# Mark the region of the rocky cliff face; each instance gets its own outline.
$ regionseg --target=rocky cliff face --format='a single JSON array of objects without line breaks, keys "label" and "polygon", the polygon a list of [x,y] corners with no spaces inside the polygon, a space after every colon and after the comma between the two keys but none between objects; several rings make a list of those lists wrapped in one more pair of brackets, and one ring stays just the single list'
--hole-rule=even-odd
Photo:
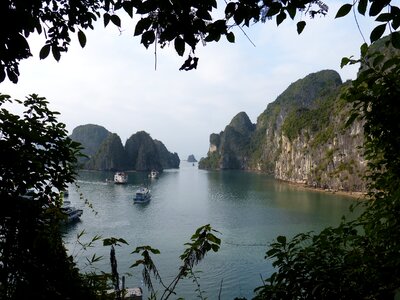
[{"label": "rocky cliff face", "polygon": [[161,165],[163,169],[170,168],[179,168],[180,162],[179,156],[176,152],[172,153],[168,151],[164,144],[161,141],[155,140],[154,141],[160,160]]},{"label": "rocky cliff face", "polygon": [[248,116],[245,112],[239,112],[220,134],[212,134],[210,137],[210,146],[207,159],[202,159],[199,166],[200,168],[211,169],[244,169],[247,167],[249,158],[249,152],[248,145],[251,139],[251,137],[255,129],[255,125],[250,120]]},{"label": "rocky cliff face", "polygon": [[146,171],[154,169],[157,170],[162,170],[165,168],[179,168],[180,160],[177,153],[170,153],[162,142],[152,139],[149,134],[143,131],[140,131],[130,137],[127,141],[125,147],[128,161],[127,162],[130,169],[142,171]]},{"label": "rocky cliff face", "polygon": [[92,157],[86,164],[86,169],[101,170],[111,170],[115,171],[125,169],[126,165],[126,154],[120,138],[117,134],[113,133],[108,136],[103,142],[100,146],[97,151]]},{"label": "rocky cliff face", "polygon": [[[350,127],[344,126],[347,120],[348,105],[339,97],[341,90],[346,88],[337,72],[329,70],[325,70],[307,76],[290,85],[276,100],[268,105],[266,109],[258,118],[255,127],[250,126],[250,120],[240,123],[238,119],[245,120],[244,113],[240,113],[219,135],[213,133],[210,137],[210,147],[207,158],[200,160],[199,168],[224,169],[243,169],[266,172],[272,174],[278,179],[304,184],[308,186],[337,190],[356,191],[361,191],[365,189],[365,185],[360,176],[364,172],[366,163],[359,148],[363,142],[363,127],[361,123],[355,123]],[[246,126],[233,126],[232,123],[239,124],[247,124]],[[238,127],[245,128],[238,131]]]},{"label": "rocky cliff face", "polygon": [[97,125],[88,124],[76,127],[71,136],[72,139],[81,143],[83,147],[83,153],[89,157],[81,161],[82,168],[93,170],[127,170],[148,171],[154,169],[161,171],[167,168],[179,168],[180,160],[177,153],[170,153],[162,142],[152,139],[148,133],[141,131],[134,134],[127,140],[124,147],[119,136],[106,130],[105,128]]},{"label": "rocky cliff face", "polygon": [[101,126],[93,124],[85,124],[87,125],[82,125],[75,127],[70,137],[73,140],[78,142],[82,144],[84,148],[80,151],[88,157],[82,157],[78,158],[79,163],[83,164],[89,161],[91,158],[97,151],[106,138],[112,134],[108,130]]},{"label": "rocky cliff face", "polygon": [[[300,134],[291,140],[282,133],[280,137],[281,148],[276,160],[275,165],[274,174],[277,179],[304,184],[311,187],[335,190],[352,191],[365,191],[365,183],[362,179],[362,175],[365,170],[366,162],[363,158],[362,151],[359,147],[363,142],[363,129],[361,123],[356,123],[347,129],[342,127],[346,120],[342,120],[343,122],[338,122],[332,121],[330,128],[321,135],[321,132],[315,133],[310,132],[309,129],[303,129]],[[326,140],[319,140],[323,134],[330,134],[330,137],[326,136]]]}]

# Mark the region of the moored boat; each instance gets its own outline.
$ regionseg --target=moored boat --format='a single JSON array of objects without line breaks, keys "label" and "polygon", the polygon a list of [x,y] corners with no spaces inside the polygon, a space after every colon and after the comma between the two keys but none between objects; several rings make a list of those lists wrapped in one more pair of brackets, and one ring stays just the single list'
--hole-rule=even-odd
[{"label": "moored boat", "polygon": [[145,187],[141,187],[136,191],[134,199],[134,203],[145,203],[151,200],[151,194],[149,189]]},{"label": "moored boat", "polygon": [[117,184],[126,184],[128,181],[128,175],[126,173],[122,172],[117,172],[116,174],[115,172],[114,179],[114,183]]},{"label": "moored boat", "polygon": [[156,170],[151,170],[151,171],[148,177],[154,179],[158,178],[159,174],[160,173]]},{"label": "moored boat", "polygon": [[61,212],[66,215],[66,218],[65,222],[67,223],[71,223],[79,220],[82,214],[83,214],[83,210],[70,205],[70,201],[64,201],[64,203],[62,207],[61,208]]}]

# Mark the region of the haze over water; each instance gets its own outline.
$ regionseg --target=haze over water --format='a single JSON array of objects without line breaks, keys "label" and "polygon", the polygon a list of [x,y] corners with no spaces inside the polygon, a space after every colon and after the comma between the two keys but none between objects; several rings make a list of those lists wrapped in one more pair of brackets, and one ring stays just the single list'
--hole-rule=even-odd
[{"label": "haze over water", "polygon": [[[218,299],[222,281],[221,299],[233,299],[237,297],[252,298],[254,288],[263,284],[259,276],[268,277],[273,271],[270,261],[264,259],[267,246],[279,235],[292,236],[297,233],[309,231],[318,231],[328,226],[337,225],[343,215],[349,215],[349,206],[355,201],[348,197],[303,190],[275,180],[270,176],[237,171],[212,171],[198,170],[197,166],[183,161],[179,170],[165,170],[158,179],[149,181],[146,173],[130,172],[128,185],[115,185],[105,181],[114,177],[112,172],[81,172],[78,180],[79,190],[74,187],[69,188],[69,199],[73,205],[85,209],[81,221],[66,228],[65,239],[68,250],[76,257],[81,268],[85,265],[84,256],[103,255],[104,259],[95,265],[101,270],[110,272],[109,255],[110,248],[99,243],[85,253],[79,252],[80,247],[76,245],[76,235],[84,229],[87,233],[81,239],[87,241],[97,234],[103,237],[122,237],[130,244],[116,247],[119,274],[132,273],[132,277],[126,277],[127,287],[142,286],[145,300],[148,294],[141,280],[141,268],[129,268],[139,256],[130,254],[137,246],[149,245],[160,250],[161,254],[152,256],[165,283],[169,284],[178,273],[180,262],[179,257],[185,250],[185,244],[198,227],[209,224],[221,233],[219,237],[223,240],[219,252],[210,252],[198,266],[201,288],[209,299]],[[146,204],[133,204],[133,197],[136,189],[145,183],[149,184],[152,194],[152,200]],[[195,299],[195,286],[189,278],[178,285],[177,294],[173,299],[180,297],[187,299]],[[79,198],[79,192],[90,201],[97,215]]]}]

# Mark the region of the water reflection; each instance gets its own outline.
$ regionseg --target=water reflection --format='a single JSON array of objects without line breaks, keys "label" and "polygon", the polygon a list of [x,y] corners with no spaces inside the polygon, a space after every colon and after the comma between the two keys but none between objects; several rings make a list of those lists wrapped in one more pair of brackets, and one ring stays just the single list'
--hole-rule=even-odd
[{"label": "water reflection", "polygon": [[[261,284],[260,275],[266,276],[273,271],[270,262],[264,260],[267,245],[278,235],[293,235],[302,231],[320,230],[326,226],[338,224],[342,215],[347,213],[348,207],[353,201],[349,198],[299,190],[275,180],[269,176],[236,171],[210,172],[198,169],[190,164],[183,164],[179,170],[165,170],[158,179],[147,182],[152,192],[152,199],[145,205],[133,204],[133,197],[137,188],[147,180],[147,173],[129,172],[128,185],[115,185],[105,180],[112,178],[113,172],[81,172],[78,182],[79,190],[70,187],[70,200],[74,206],[84,208],[82,221],[66,231],[65,240],[71,252],[76,245],[76,235],[84,229],[88,234],[87,240],[96,234],[106,237],[122,237],[128,242],[129,246],[117,248],[117,256],[120,273],[129,272],[134,275],[126,280],[129,286],[140,285],[141,279],[141,270],[133,271],[128,267],[135,261],[130,253],[137,245],[150,245],[161,250],[161,254],[154,258],[163,277],[171,279],[176,275],[179,267],[179,257],[185,249],[184,245],[199,226],[210,224],[221,233],[222,243],[220,251],[216,254],[212,253],[200,264],[202,289],[208,291],[207,296],[213,300],[218,293],[222,279],[223,283],[222,299],[231,299],[242,296],[250,299],[254,288]],[[178,288],[179,296],[192,299],[194,288],[190,279]],[[99,246],[88,250],[87,255],[102,255],[107,259],[110,249]],[[98,264],[100,270],[109,271],[108,259]],[[83,203],[80,193],[93,205],[94,212]],[[80,263],[84,265],[84,258]]]}]

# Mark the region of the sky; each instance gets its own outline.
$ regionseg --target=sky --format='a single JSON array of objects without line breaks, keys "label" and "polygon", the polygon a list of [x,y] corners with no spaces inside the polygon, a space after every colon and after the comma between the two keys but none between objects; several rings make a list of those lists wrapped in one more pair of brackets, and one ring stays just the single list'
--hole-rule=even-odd
[{"label": "sky", "polygon": [[[210,134],[221,132],[237,113],[245,111],[254,123],[270,102],[274,101],[290,84],[314,72],[326,69],[337,70],[343,81],[355,78],[359,66],[340,68],[341,57],[359,56],[359,47],[364,41],[352,14],[340,19],[333,19],[343,1],[324,1],[330,8],[327,16],[310,19],[306,16],[296,17],[295,21],[286,20],[278,28],[274,20],[263,24],[259,23],[244,29],[248,38],[236,27],[234,31],[237,41],[233,44],[226,42],[224,37],[219,43],[209,43],[203,48],[200,44],[195,55],[200,58],[198,68],[191,71],[178,71],[186,56],[179,57],[172,46],[157,50],[157,67],[155,71],[155,61],[154,46],[147,49],[141,44],[139,37],[133,37],[134,24],[128,19],[122,19],[122,31],[111,25],[105,29],[101,19],[95,26],[95,30],[86,31],[87,43],[82,50],[75,36],[68,52],[62,55],[60,62],[56,62],[51,55],[45,60],[39,60],[39,51],[44,42],[42,37],[31,36],[29,40],[33,57],[21,62],[19,82],[15,85],[7,80],[0,84],[0,93],[8,94],[17,99],[23,99],[32,92],[47,98],[51,110],[60,112],[59,121],[65,123],[70,134],[76,126],[87,124],[98,124],[120,136],[123,144],[133,134],[144,129],[155,139],[162,141],[170,152],[177,152],[182,161],[192,154],[198,159],[207,155]],[[373,24],[372,19],[357,16],[361,31],[367,40]],[[297,34],[296,23],[300,18],[306,21],[307,25],[302,34]]]}]

